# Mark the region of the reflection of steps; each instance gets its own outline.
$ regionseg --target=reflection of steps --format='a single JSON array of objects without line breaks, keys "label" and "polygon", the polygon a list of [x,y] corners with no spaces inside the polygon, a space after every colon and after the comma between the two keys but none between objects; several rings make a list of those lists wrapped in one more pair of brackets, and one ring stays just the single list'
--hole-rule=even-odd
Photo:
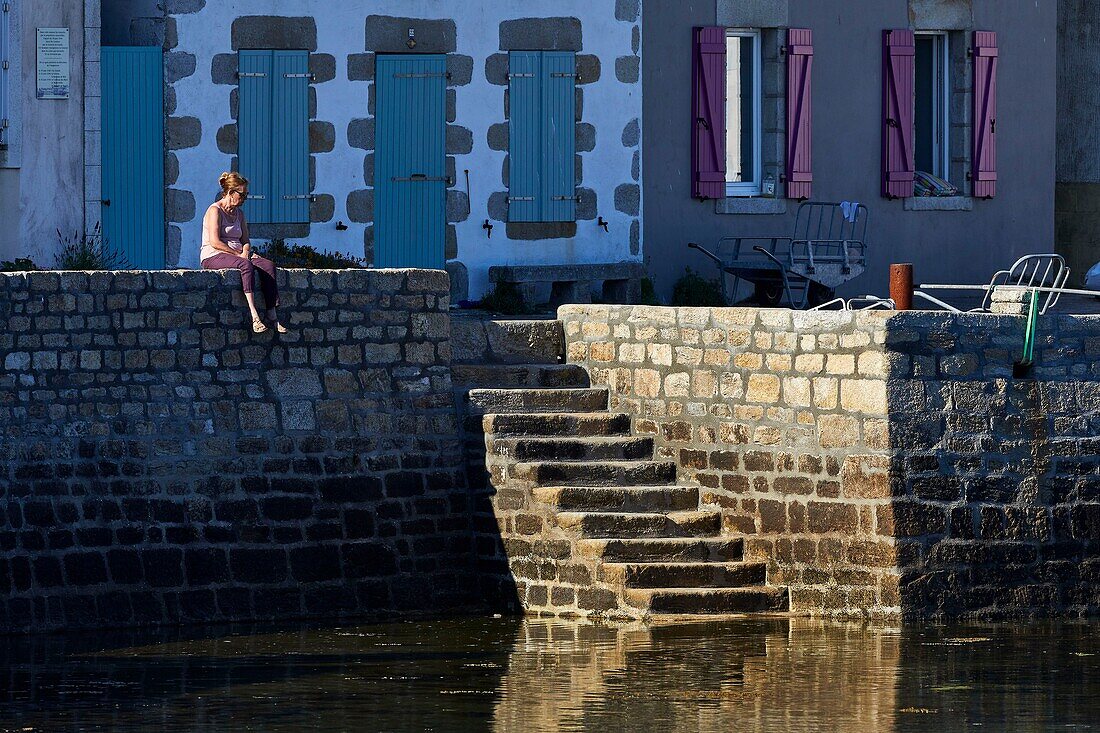
[{"label": "reflection of steps", "polygon": [[[786,589],[766,587],[766,565],[744,562],[742,540],[722,537],[721,514],[700,508],[698,488],[677,483],[676,463],[655,460],[653,439],[631,435],[631,416],[608,411],[608,390],[590,388],[586,371],[559,363],[564,347],[558,322],[548,321],[464,323],[456,358],[485,360],[455,365],[455,381],[464,407],[471,485],[487,489],[522,602],[527,610],[565,614],[640,617],[655,614],[724,614],[788,610]],[[520,357],[546,363],[509,363]]]}]

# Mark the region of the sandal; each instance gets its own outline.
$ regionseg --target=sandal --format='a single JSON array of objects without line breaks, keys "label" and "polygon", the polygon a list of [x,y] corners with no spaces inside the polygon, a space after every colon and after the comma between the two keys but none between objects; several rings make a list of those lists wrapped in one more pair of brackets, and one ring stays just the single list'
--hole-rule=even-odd
[{"label": "sandal", "polygon": [[252,329],[254,333],[259,334],[265,333],[268,329],[267,327],[260,318],[255,318],[252,322]]},{"label": "sandal", "polygon": [[276,321],[275,326],[276,331],[281,334],[285,334],[289,333],[289,329],[280,322]]}]

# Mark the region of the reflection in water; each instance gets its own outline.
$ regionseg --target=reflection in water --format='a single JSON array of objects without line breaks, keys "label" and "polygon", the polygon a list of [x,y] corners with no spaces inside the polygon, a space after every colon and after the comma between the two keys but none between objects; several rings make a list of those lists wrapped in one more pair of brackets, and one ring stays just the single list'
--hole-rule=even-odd
[{"label": "reflection in water", "polygon": [[339,627],[232,627],[74,637],[14,637],[0,640],[0,730],[206,731],[223,730],[304,731],[308,730],[567,731],[878,731],[1021,730],[1100,730],[1100,641],[1095,624],[999,625],[906,629],[773,618],[659,625],[605,626],[559,620],[471,619]]}]

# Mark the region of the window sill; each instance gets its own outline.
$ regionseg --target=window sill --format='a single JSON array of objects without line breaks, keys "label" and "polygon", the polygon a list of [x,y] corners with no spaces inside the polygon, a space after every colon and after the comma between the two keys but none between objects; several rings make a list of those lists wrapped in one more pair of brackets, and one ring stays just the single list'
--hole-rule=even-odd
[{"label": "window sill", "polygon": [[904,210],[909,211],[971,211],[973,207],[973,198],[966,196],[951,196],[949,197],[912,197],[904,199]]},{"label": "window sill", "polygon": [[787,214],[787,200],[778,198],[750,197],[727,197],[716,201],[715,210],[717,214],[777,215]]}]

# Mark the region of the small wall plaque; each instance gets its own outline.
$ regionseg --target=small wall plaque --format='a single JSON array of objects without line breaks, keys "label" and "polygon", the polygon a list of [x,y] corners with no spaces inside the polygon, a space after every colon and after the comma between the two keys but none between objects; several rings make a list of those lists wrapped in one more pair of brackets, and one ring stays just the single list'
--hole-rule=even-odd
[{"label": "small wall plaque", "polygon": [[36,95],[38,99],[68,99],[70,94],[70,83],[69,28],[37,28],[36,65]]}]

